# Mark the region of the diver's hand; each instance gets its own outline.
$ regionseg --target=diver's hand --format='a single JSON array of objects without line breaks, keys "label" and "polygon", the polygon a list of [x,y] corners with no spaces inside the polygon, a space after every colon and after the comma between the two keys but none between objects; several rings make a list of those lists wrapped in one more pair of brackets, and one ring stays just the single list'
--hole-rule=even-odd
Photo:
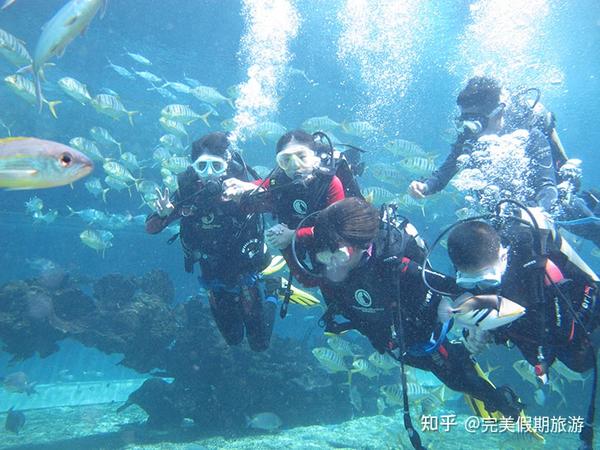
[{"label": "diver's hand", "polygon": [[422,199],[426,197],[428,188],[426,184],[422,182],[414,180],[410,184],[408,190],[410,196],[416,199]]},{"label": "diver's hand", "polygon": [[487,349],[490,345],[492,338],[491,333],[487,331],[477,329],[477,328],[468,329],[468,333],[463,333],[463,342],[465,346],[470,353],[475,355],[480,353]]},{"label": "diver's hand", "polygon": [[238,201],[241,197],[243,193],[256,189],[257,187],[254,183],[247,182],[234,178],[230,178],[223,181],[223,190],[222,199],[225,201]]},{"label": "diver's hand", "polygon": [[171,214],[171,212],[176,208],[170,200],[170,193],[168,188],[165,188],[162,193],[158,187],[156,191],[158,198],[154,203],[155,209],[159,216],[164,218]]},{"label": "diver's hand", "polygon": [[266,240],[269,245],[276,248],[281,250],[286,248],[291,244],[295,231],[290,229],[284,224],[277,224],[266,231]]}]

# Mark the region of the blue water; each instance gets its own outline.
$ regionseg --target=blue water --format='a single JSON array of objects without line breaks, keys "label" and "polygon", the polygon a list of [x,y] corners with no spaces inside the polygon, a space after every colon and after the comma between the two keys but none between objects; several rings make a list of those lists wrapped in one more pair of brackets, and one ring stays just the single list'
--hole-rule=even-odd
[{"label": "blue water", "polygon": [[[315,83],[283,71],[277,85],[274,107],[258,119],[282,123],[288,130],[298,127],[307,118],[327,115],[338,122],[368,120],[378,131],[364,140],[333,131],[342,141],[351,142],[368,150],[367,163],[392,161],[381,145],[393,137],[413,141],[443,158],[450,148],[443,136],[456,114],[455,96],[475,70],[470,55],[460,48],[484,48],[480,62],[486,60],[484,41],[469,27],[477,23],[477,11],[505,1],[397,2],[397,17],[407,10],[410,16],[400,23],[406,32],[398,34],[397,22],[386,24],[387,2],[334,1],[314,2],[297,0],[293,5],[299,17],[298,33],[284,45],[291,57],[284,67],[302,70]],[[0,86],[0,119],[10,127],[13,136],[34,136],[66,143],[75,136],[87,136],[91,126],[103,126],[140,160],[150,159],[160,136],[167,133],[159,126],[160,109],[168,103],[183,103],[201,111],[199,100],[176,92],[177,102],[162,98],[145,79],[125,80],[107,66],[107,58],[123,67],[151,71],[167,81],[184,81],[184,74],[225,93],[229,86],[248,81],[248,45],[265,45],[248,34],[248,17],[241,2],[230,0],[178,0],[174,1],[110,0],[105,18],[96,17],[85,34],[75,39],[55,65],[46,69],[45,97],[49,100],[60,100],[57,120],[16,96],[3,82]],[[96,278],[111,272],[137,276],[157,267],[168,272],[174,283],[178,303],[197,292],[197,279],[184,272],[179,244],[166,245],[169,233],[149,237],[139,225],[114,231],[113,246],[102,255],[80,243],[79,234],[87,226],[77,218],[68,216],[67,205],[75,209],[94,208],[113,213],[149,214],[137,194],[109,192],[106,205],[85,191],[83,180],[73,186],[45,190],[0,192],[0,283],[37,275],[26,259],[45,258],[73,273],[84,272]],[[600,3],[594,0],[539,0],[523,19],[530,43],[521,49],[519,42],[502,41],[505,46],[489,57],[508,85],[541,87],[543,103],[557,115],[557,128],[569,155],[584,160],[584,187],[600,185],[600,159],[596,158],[600,132]],[[60,352],[45,360],[33,359],[15,367],[28,371],[34,379],[47,382],[57,379],[57,367],[68,367],[74,372],[83,370],[91,362],[108,377],[136,376],[127,369],[113,367],[118,358],[105,356],[69,341]],[[32,54],[43,24],[66,2],[57,0],[20,0],[0,14],[0,28],[22,39]],[[93,96],[103,87],[119,92],[126,109],[140,111],[131,128],[126,118],[116,121],[74,101],[63,93],[55,82],[66,75],[85,83]],[[344,8],[368,5],[372,15],[368,21],[372,34],[352,57],[343,56],[340,39],[367,26],[348,31],[348,22],[341,15]],[[453,204],[435,207],[439,216],[434,222],[429,207],[424,218],[417,209],[409,215],[428,239],[433,239],[441,228],[455,220]],[[249,163],[273,167],[274,143],[251,138],[238,143]],[[290,319],[276,323],[276,334],[300,338],[316,326],[316,319],[304,320],[305,316],[321,314],[294,309]],[[44,201],[45,207],[59,210],[59,218],[53,224],[33,224],[23,206],[34,194]],[[219,117],[210,117],[211,129],[198,121],[187,128],[192,141],[207,132],[219,130],[219,123],[240,113],[224,103],[218,106]],[[368,72],[397,70],[390,79],[405,77],[405,83],[376,84]],[[582,255],[594,269],[600,269],[600,261],[590,253],[594,246],[585,242],[581,248]],[[148,68],[128,58],[123,49],[148,57],[154,64]],[[390,56],[388,44],[377,50],[379,39],[388,36],[402,52]],[[159,168],[144,167],[143,178],[160,182]],[[265,28],[284,29],[290,24],[287,17],[280,17]],[[0,77],[11,75],[16,69],[0,58]],[[367,173],[361,180],[362,186],[386,186]],[[521,59],[512,73],[504,63],[513,53]],[[562,75],[553,80],[546,77],[551,67]],[[97,164],[93,176],[104,179],[101,164]],[[498,375],[517,377],[509,366]],[[515,385],[525,391],[528,385],[514,377]],[[567,405],[571,412],[579,411],[575,400]],[[497,31],[502,35],[503,18],[499,16]],[[577,396],[574,385],[567,393]],[[246,6],[262,2],[247,0]],[[362,54],[364,66],[355,55]]]}]

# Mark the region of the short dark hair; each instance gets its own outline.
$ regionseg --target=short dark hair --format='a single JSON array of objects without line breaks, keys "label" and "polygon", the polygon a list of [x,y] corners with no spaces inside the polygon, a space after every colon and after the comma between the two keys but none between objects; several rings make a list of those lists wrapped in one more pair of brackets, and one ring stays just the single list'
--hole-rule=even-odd
[{"label": "short dark hair", "polygon": [[316,144],[313,136],[305,131],[300,129],[296,129],[288,132],[281,136],[277,143],[276,148],[276,153],[280,152],[293,140],[298,143],[306,146],[312,150],[316,152]]},{"label": "short dark hair", "polygon": [[320,212],[317,217],[314,229],[314,235],[317,245],[321,247],[333,248],[342,242],[346,242],[352,245],[365,248],[374,240],[377,235],[379,227],[379,211],[367,202],[357,197],[352,197],[343,200],[337,201]]},{"label": "short dark hair", "polygon": [[193,142],[192,146],[191,155],[193,161],[203,154],[209,154],[227,159],[227,150],[230,144],[228,137],[228,133],[220,132],[214,132],[205,135],[199,139]]},{"label": "short dark hair", "polygon": [[452,262],[457,270],[468,270],[481,268],[494,263],[497,260],[501,242],[500,237],[495,229],[487,223],[480,221],[469,221],[460,224],[453,228],[448,237],[448,243],[447,247],[449,256]]},{"label": "short dark hair", "polygon": [[457,103],[461,108],[476,108],[485,114],[489,114],[499,105],[500,101],[501,86],[498,81],[490,77],[478,76],[470,79],[465,88],[458,94]]}]

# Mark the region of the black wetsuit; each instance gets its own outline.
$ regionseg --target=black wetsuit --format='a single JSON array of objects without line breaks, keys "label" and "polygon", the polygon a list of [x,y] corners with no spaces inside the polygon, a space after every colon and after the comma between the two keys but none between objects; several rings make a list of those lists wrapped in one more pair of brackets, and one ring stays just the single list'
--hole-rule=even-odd
[{"label": "black wetsuit", "polygon": [[[218,184],[207,187],[199,182],[195,172],[191,168],[178,176],[179,189],[175,195],[174,202],[177,206],[170,216],[161,219],[156,213],[147,218],[147,229],[161,229],[178,218],[181,220],[180,238],[184,253],[184,265],[187,272],[192,273],[196,261],[200,268],[199,284],[207,290],[211,309],[220,331],[229,345],[237,345],[243,340],[245,327],[250,347],[257,352],[268,348],[272,331],[276,303],[273,297],[266,303],[265,283],[259,273],[268,265],[270,259],[264,241],[261,216],[257,214],[250,217],[242,213],[236,202],[224,202],[220,199],[221,191]],[[160,226],[148,227],[153,221]]]},{"label": "black wetsuit", "polygon": [[[538,363],[538,346],[543,345],[543,355],[549,366],[557,358],[571,369],[579,373],[593,368],[593,350],[586,333],[594,330],[598,324],[599,313],[598,286],[593,273],[587,272],[571,261],[560,251],[561,237],[542,231],[542,238],[547,249],[548,257],[562,273],[555,281],[565,298],[563,299],[552,284],[541,279],[540,272],[532,263],[535,256],[531,228],[521,225],[515,225],[502,230],[502,237],[509,249],[507,270],[503,276],[501,286],[497,291],[503,296],[526,307],[526,314],[510,324],[493,331],[496,342],[504,343],[510,341],[518,347],[527,361],[534,365]],[[544,321],[549,333],[544,333]]]},{"label": "black wetsuit", "polygon": [[[531,113],[527,114],[522,105],[504,111],[504,127],[497,135],[502,135],[514,132],[519,129],[525,129],[529,131],[529,138],[525,152],[531,162],[532,178],[529,182],[529,186],[535,197],[527,200],[531,206],[537,205],[542,206],[545,210],[550,211],[557,199],[556,179],[555,175],[558,163],[548,136],[547,127],[543,126],[543,116]],[[448,183],[459,171],[458,159],[461,155],[468,154],[473,150],[474,142],[469,135],[462,133],[451,147],[451,151],[442,165],[429,176],[421,180],[427,185],[427,195],[435,194],[445,188]]]},{"label": "black wetsuit", "polygon": [[[429,352],[424,351],[435,329],[437,338],[441,327],[437,319],[437,308],[441,297],[428,290],[421,279],[420,268],[424,260],[424,253],[414,237],[393,227],[388,239],[387,227],[382,228],[371,249],[371,257],[366,257],[362,264],[351,272],[343,282],[337,283],[321,280],[319,285],[328,308],[324,318],[327,331],[339,332],[345,329],[355,329],[367,337],[378,352],[390,351],[397,347],[399,337],[394,336],[393,329],[397,329],[398,319],[397,308],[400,301],[403,319],[404,340],[408,353],[404,361],[411,366],[430,371],[451,389],[467,393],[484,402],[489,411],[500,410],[503,414],[515,417],[518,412],[518,406],[511,402],[488,382],[479,376],[469,353],[462,343],[450,342],[444,337],[436,348]],[[440,275],[437,280],[441,286],[454,282]],[[334,316],[342,316],[347,322],[337,323]]]}]

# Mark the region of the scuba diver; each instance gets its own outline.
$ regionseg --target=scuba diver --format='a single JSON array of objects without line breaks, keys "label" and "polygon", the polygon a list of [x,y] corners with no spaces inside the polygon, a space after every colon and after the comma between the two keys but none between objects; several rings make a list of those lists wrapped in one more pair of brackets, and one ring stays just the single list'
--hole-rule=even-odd
[{"label": "scuba diver", "polygon": [[[353,197],[336,202],[323,210],[308,217],[305,221],[313,220],[313,239],[307,242],[294,238],[291,247],[295,259],[289,264],[297,279],[309,286],[318,286],[327,305],[327,309],[320,321],[326,332],[337,334],[353,328],[368,338],[375,349],[381,353],[388,353],[401,362],[431,372],[450,388],[467,394],[468,398],[474,397],[480,416],[491,417],[493,411],[516,418],[521,413],[521,405],[515,393],[507,386],[496,388],[483,374],[462,343],[450,342],[446,336],[449,324],[438,324],[437,309],[440,298],[425,286],[420,274],[425,255],[425,245],[414,226],[405,219],[393,215],[393,208],[383,206],[381,214],[363,199]],[[443,277],[431,274],[442,287],[451,283]],[[299,259],[301,246],[305,246],[306,258]],[[410,425],[412,437],[417,432]],[[340,316],[344,318],[343,323],[336,320]]]},{"label": "scuba diver", "polygon": [[230,143],[226,133],[215,132],[206,135],[192,144],[191,156],[194,163],[178,176],[178,188],[171,201],[168,189],[160,193],[155,205],[156,211],[146,219],[146,231],[151,234],[157,234],[174,221],[180,220],[180,238],[184,254],[184,265],[186,272],[193,273],[195,262],[200,266],[199,282],[208,292],[210,307],[220,332],[229,345],[238,345],[243,339],[245,330],[249,345],[253,351],[264,351],[269,347],[278,300],[271,292],[261,274],[271,260],[264,242],[262,217],[258,215],[249,216],[241,211],[237,203],[221,200],[223,180],[232,177],[248,180],[249,170],[239,154],[230,149]]},{"label": "scuba diver", "polygon": [[[457,98],[460,114],[457,123],[459,134],[456,143],[452,145],[451,152],[441,166],[427,178],[411,181],[407,192],[418,200],[443,190],[460,169],[466,155],[470,157],[493,136],[499,137],[506,136],[521,130],[526,130],[525,154],[530,160],[530,172],[526,176],[527,191],[520,200],[534,206],[540,206],[550,213],[557,201],[556,175],[562,165],[566,163],[567,158],[555,128],[554,116],[539,103],[539,89],[528,89],[509,96],[494,78],[477,76],[470,79]],[[537,92],[537,97],[533,102],[525,97],[532,91]],[[511,180],[505,180],[508,192],[512,192],[510,185]]]},{"label": "scuba diver", "polygon": [[[320,145],[315,140],[314,136],[301,130],[294,130],[283,135],[277,143],[276,150],[277,168],[265,179],[251,183],[229,178],[224,183],[224,198],[231,200],[238,200],[242,209],[246,212],[270,212],[279,223],[266,231],[267,242],[273,247],[283,250],[290,245],[295,229],[300,221],[309,214],[322,209],[345,197],[345,189],[339,177],[334,172],[323,167],[320,152]],[[295,232],[300,240],[309,239],[312,235],[312,228],[306,227]]]},{"label": "scuba diver", "polygon": [[593,393],[587,420],[581,435],[582,448],[592,448],[593,405],[596,388],[596,356],[591,334],[599,325],[598,277],[561,237],[539,208],[525,208],[520,204],[521,212],[517,219],[508,217],[491,217],[493,225],[476,218],[460,221],[448,228],[447,252],[456,270],[456,284],[464,292],[463,299],[481,296],[498,298],[498,314],[502,311],[501,299],[515,302],[525,308],[525,314],[506,325],[487,331],[481,330],[477,323],[485,318],[484,313],[474,313],[475,321],[464,335],[467,347],[475,354],[490,342],[516,345],[533,368],[541,387],[548,383],[549,368],[557,358],[570,369],[580,373],[594,369]]}]

